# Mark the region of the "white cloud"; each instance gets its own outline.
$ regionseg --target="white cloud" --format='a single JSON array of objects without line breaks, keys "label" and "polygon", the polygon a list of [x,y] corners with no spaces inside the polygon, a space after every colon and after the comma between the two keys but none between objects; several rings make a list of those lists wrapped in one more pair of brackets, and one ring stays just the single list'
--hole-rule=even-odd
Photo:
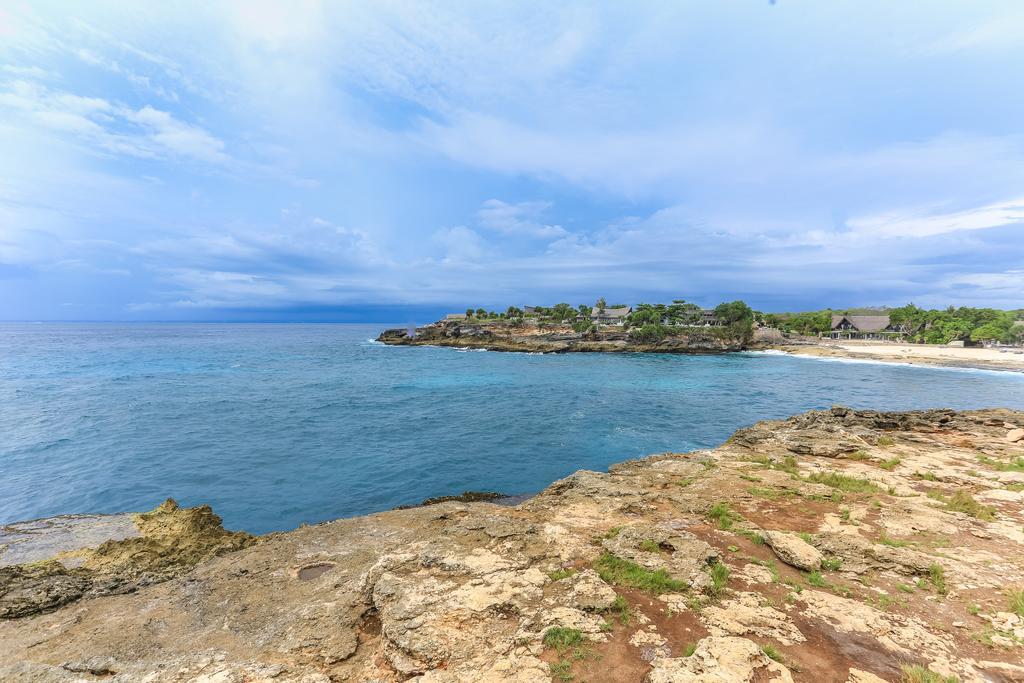
[{"label": "white cloud", "polygon": [[177,119],[170,113],[145,106],[137,110],[96,97],[86,97],[63,91],[53,90],[39,84],[25,81],[16,81],[8,85],[8,90],[0,93],[0,106],[27,115],[28,120],[54,132],[71,134],[73,140],[100,152],[122,154],[145,158],[172,158],[222,164],[229,161],[224,142],[200,127]]},{"label": "white cloud", "polygon": [[899,211],[850,219],[846,224],[855,231],[882,237],[925,237],[963,230],[979,230],[1024,222],[1024,197],[954,212],[939,213],[934,207],[926,207],[903,211]]},{"label": "white cloud", "polygon": [[464,226],[457,226],[439,230],[432,235],[433,241],[445,248],[444,261],[449,262],[476,262],[484,256],[486,249],[486,243],[480,235],[471,229]]},{"label": "white cloud", "polygon": [[543,239],[553,239],[566,236],[568,231],[558,225],[544,224],[538,220],[547,209],[551,206],[550,202],[523,202],[515,204],[509,204],[497,199],[491,199],[484,202],[478,214],[481,227],[507,235]]}]

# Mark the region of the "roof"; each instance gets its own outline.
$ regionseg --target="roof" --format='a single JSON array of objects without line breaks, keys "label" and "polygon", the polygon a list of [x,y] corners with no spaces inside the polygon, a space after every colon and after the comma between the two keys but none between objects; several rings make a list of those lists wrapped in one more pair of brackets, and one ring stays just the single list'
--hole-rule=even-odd
[{"label": "roof", "polygon": [[463,320],[467,318],[466,314],[462,313],[451,313],[446,315],[446,320]]},{"label": "roof", "polygon": [[877,332],[885,330],[890,324],[890,319],[888,315],[845,315],[832,314],[831,328],[835,330],[844,319],[850,322],[856,330],[863,332]]},{"label": "roof", "polygon": [[631,312],[632,308],[628,306],[623,307],[613,308],[607,308],[602,312],[595,308],[592,311],[592,317],[615,318],[623,318]]}]

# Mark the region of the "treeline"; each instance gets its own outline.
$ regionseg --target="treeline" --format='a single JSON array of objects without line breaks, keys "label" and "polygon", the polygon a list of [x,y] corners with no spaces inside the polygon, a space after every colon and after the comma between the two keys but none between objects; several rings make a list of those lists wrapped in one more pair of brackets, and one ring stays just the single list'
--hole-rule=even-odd
[{"label": "treeline", "polygon": [[865,309],[827,310],[795,313],[765,313],[760,317],[766,325],[780,329],[786,332],[813,336],[831,331],[831,319],[834,314],[849,315],[889,315],[890,323],[904,329],[908,341],[923,343],[944,344],[956,340],[976,342],[996,341],[1014,344],[1024,339],[1024,324],[1016,324],[1024,318],[1024,309],[1008,311],[990,308],[950,307],[943,309],[922,309],[911,303],[903,307],[887,309]]},{"label": "treeline", "polygon": [[[623,326],[634,340],[650,342],[657,341],[677,332],[676,328],[703,326],[707,323],[702,306],[682,299],[674,299],[671,304],[659,304],[639,303],[623,320]],[[467,318],[478,320],[506,320],[513,324],[522,324],[526,317],[536,318],[541,323],[570,324],[575,332],[586,335],[596,332],[598,327],[591,318],[595,312],[601,314],[608,310],[626,308],[625,304],[608,304],[602,297],[592,306],[584,304],[574,306],[567,303],[558,303],[551,307],[535,306],[529,315],[518,307],[510,306],[503,312],[491,311],[482,308],[465,310]],[[714,309],[713,324],[721,334],[749,340],[756,313],[743,301],[735,301],[721,304]]]}]

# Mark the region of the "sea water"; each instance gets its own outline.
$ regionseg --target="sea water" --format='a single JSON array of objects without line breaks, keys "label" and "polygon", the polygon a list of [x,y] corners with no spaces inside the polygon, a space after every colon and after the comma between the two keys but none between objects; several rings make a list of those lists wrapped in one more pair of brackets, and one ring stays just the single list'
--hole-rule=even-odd
[{"label": "sea water", "polygon": [[239,324],[0,324],[0,523],[70,513],[104,513],[150,509],[169,496],[186,505],[210,503],[229,527],[259,533],[418,502],[424,498],[470,490],[531,493],[578,469],[604,470],[613,463],[654,453],[714,447],[743,425],[835,404],[878,409],[1024,407],[1024,374],[861,363],[837,363],[773,354],[692,356],[657,354],[531,354],[460,351],[448,348],[390,347],[372,341],[384,325]]}]

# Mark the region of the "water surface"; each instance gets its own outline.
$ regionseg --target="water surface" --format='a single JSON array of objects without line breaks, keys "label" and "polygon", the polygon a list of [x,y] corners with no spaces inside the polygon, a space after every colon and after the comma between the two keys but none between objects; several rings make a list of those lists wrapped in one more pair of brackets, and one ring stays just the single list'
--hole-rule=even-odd
[{"label": "water surface", "polygon": [[374,511],[468,489],[528,493],[580,468],[604,470],[609,464],[650,453],[716,446],[742,425],[836,404],[882,409],[1024,407],[1024,374],[835,362],[771,354],[692,356],[649,354],[529,355],[417,347],[388,347],[371,342],[382,325],[50,324],[0,324],[0,523],[54,515],[150,509],[170,495],[186,505],[210,503],[230,527],[262,532]]}]

